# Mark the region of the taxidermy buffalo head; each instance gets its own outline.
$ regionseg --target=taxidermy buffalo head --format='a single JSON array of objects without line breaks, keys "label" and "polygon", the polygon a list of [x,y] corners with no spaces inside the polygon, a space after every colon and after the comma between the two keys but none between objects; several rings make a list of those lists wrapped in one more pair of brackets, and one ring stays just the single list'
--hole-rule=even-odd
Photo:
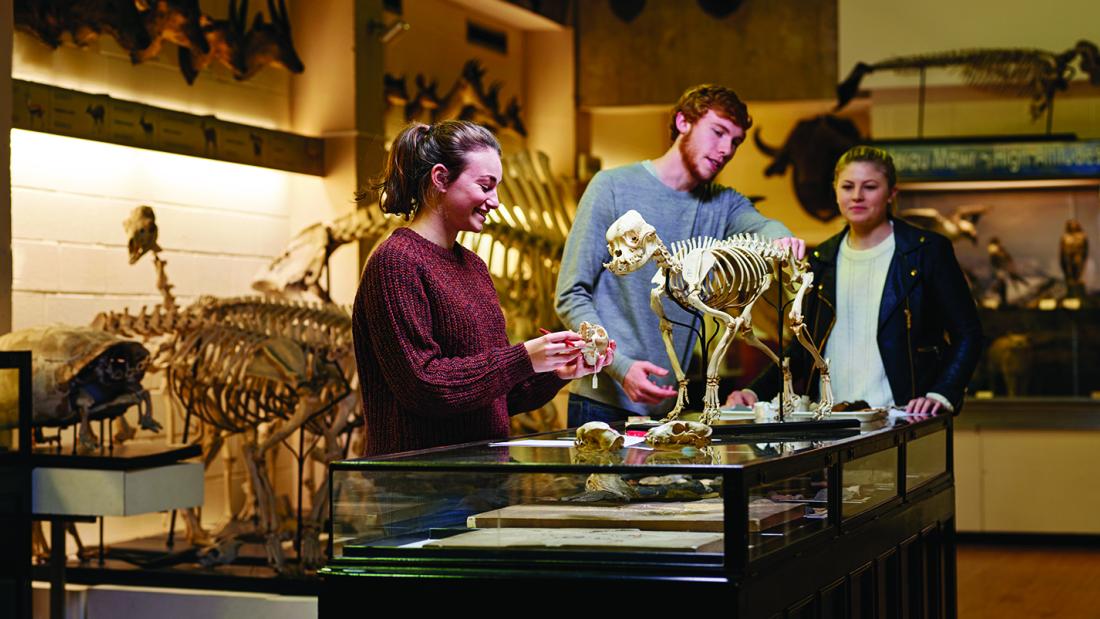
[{"label": "taxidermy buffalo head", "polygon": [[841,155],[862,140],[860,132],[851,120],[830,115],[823,115],[800,121],[790,133],[782,147],[770,146],[763,141],[760,128],[754,132],[754,141],[758,149],[772,158],[772,162],[765,170],[765,176],[783,175],[789,166],[794,166],[793,185],[799,202],[807,213],[822,221],[829,221],[839,214],[832,185],[834,166]]}]

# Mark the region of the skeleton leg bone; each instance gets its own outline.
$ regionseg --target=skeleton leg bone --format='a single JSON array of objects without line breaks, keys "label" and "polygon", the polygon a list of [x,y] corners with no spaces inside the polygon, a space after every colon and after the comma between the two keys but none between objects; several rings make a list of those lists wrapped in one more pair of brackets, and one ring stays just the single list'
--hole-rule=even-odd
[{"label": "skeleton leg bone", "polygon": [[830,415],[834,401],[831,386],[828,361],[822,357],[819,351],[810,339],[806,333],[807,327],[803,324],[797,324],[793,329],[798,340],[814,359],[815,366],[821,373],[822,386],[821,401],[815,415],[815,419],[820,419]]},{"label": "skeleton leg bone", "polygon": [[[320,533],[324,523],[328,517],[329,480],[327,475],[322,475],[322,483],[312,494],[312,504],[311,509],[303,524],[301,558],[303,565],[308,568],[317,568],[324,564],[326,557],[320,541]],[[354,404],[359,402],[354,398],[347,398],[339,405],[339,411],[329,426],[325,428],[322,441],[323,451],[319,454],[314,451],[314,456],[325,465],[342,457],[343,451],[340,441],[340,436],[345,430],[350,419]]]},{"label": "skeleton leg bone", "polygon": [[813,273],[808,271],[801,273],[799,280],[800,284],[789,314],[789,319],[791,328],[799,342],[813,357],[815,366],[821,373],[822,386],[821,401],[815,415],[815,419],[820,419],[830,415],[834,401],[831,386],[828,362],[822,357],[818,348],[813,343],[806,332],[807,330],[801,313],[803,300],[806,292],[811,288],[813,281]]},{"label": "skeleton leg bone", "polygon": [[301,393],[296,411],[293,416],[258,444],[246,444],[243,459],[248,467],[250,476],[253,482],[259,529],[266,536],[266,548],[269,561],[281,574],[285,568],[285,557],[282,550],[275,493],[265,466],[266,454],[273,448],[300,428],[319,408],[310,393]]},{"label": "skeleton leg bone", "polygon": [[267,476],[264,464],[264,453],[252,444],[245,444],[243,459],[246,465],[253,486],[258,533],[265,534],[265,545],[269,564],[281,573],[285,567],[285,557],[282,551],[281,541],[278,536],[277,517],[277,508],[275,502],[274,490]]},{"label": "skeleton leg bone", "polygon": [[128,423],[124,415],[117,418],[118,428],[113,435],[113,439],[116,444],[120,445],[133,438],[136,434],[136,429]]},{"label": "skeleton leg bone", "polygon": [[212,543],[213,539],[211,535],[204,529],[201,523],[201,508],[187,508],[180,511],[185,527],[185,539],[191,544],[195,546],[200,546]]},{"label": "skeleton leg bone", "polygon": [[680,365],[672,339],[672,327],[663,310],[662,300],[663,294],[663,285],[658,285],[651,291],[650,300],[652,309],[658,316],[662,338],[665,345],[667,354],[678,382],[677,402],[674,407],[661,422],[667,422],[677,419],[680,413],[688,402],[687,387],[687,378]]},{"label": "skeleton leg bone", "polygon": [[790,357],[784,357],[780,366],[783,380],[783,390],[781,396],[782,400],[782,411],[784,415],[779,416],[781,421],[785,420],[785,413],[792,413],[796,411],[799,404],[799,398],[794,394],[793,383],[793,375],[790,369]]},{"label": "skeleton leg bone", "polygon": [[715,318],[725,325],[725,329],[719,341],[708,362],[706,388],[704,398],[704,407],[701,419],[703,423],[709,424],[717,420],[720,413],[719,407],[717,370],[719,361],[724,355],[734,337],[742,328],[745,321],[742,317],[734,318],[727,313],[707,306],[699,297],[698,291],[689,294],[687,298],[690,305],[704,314]]}]

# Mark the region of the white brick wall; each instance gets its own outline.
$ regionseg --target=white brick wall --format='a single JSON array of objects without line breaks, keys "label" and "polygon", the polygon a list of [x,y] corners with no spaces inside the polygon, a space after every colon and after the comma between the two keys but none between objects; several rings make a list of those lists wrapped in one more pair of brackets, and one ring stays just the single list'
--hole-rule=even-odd
[{"label": "white brick wall", "polygon": [[[222,296],[250,294],[250,280],[259,268],[281,252],[296,229],[291,220],[310,222],[330,216],[324,179],[247,166],[24,131],[12,131],[13,329],[49,323],[86,324],[99,312],[160,303],[150,256],[129,266],[122,222],[137,205],[155,208],[168,274],[180,303],[187,304],[203,293]],[[66,46],[52,51],[22,33],[15,34],[12,77],[198,114],[215,114],[221,119],[274,129],[289,130],[289,74],[279,69],[265,69],[249,81],[237,82],[221,67],[204,71],[192,87],[179,76],[174,46],[166,45],[160,58],[135,66],[108,36],[84,50]],[[110,522],[111,538],[122,539],[153,532],[162,526],[160,517],[152,515]],[[207,473],[207,517],[210,524],[227,514],[219,465]],[[145,386],[154,391],[154,416],[168,427],[162,378],[150,375]],[[278,492],[294,494],[290,457],[279,458]],[[226,15],[227,0],[203,0],[203,10],[219,19]],[[232,500],[239,506],[244,470],[239,462],[234,475]],[[139,430],[138,440],[164,440],[159,436]],[[346,200],[353,187],[337,193]]]},{"label": "white brick wall", "polygon": [[289,222],[291,174],[263,169],[25,131],[12,132],[14,307],[15,328],[60,321],[86,325],[100,311],[127,305],[135,307],[158,300],[154,270],[149,257],[129,266],[122,222],[133,208],[146,203],[155,208],[168,274],[178,296],[186,299],[203,294],[226,296],[250,293],[250,281],[257,269],[283,250],[290,234]]}]

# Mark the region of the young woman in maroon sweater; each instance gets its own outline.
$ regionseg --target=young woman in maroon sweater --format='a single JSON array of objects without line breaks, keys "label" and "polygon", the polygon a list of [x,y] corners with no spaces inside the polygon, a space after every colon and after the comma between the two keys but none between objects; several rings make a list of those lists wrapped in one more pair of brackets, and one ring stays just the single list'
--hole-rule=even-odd
[{"label": "young woman in maroon sweater", "polygon": [[613,360],[613,347],[593,366],[586,366],[576,344],[581,337],[566,330],[510,346],[505,331],[505,322],[487,266],[478,256],[455,242],[459,231],[481,232],[489,212],[498,206],[496,188],[502,177],[499,143],[486,128],[464,121],[446,121],[430,125],[410,125],[394,140],[380,185],[382,212],[405,215],[412,223],[396,230],[372,254],[364,271],[354,304],[353,330],[367,429],[366,456],[509,436],[509,415],[535,409],[548,402],[567,381],[599,371]]}]

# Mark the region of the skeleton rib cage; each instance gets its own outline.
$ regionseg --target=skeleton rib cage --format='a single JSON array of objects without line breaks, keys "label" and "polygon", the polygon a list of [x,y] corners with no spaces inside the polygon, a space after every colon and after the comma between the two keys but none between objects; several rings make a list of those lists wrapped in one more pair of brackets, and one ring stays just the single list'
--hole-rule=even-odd
[{"label": "skeleton rib cage", "polygon": [[[342,363],[351,351],[351,319],[341,308],[248,297],[221,299],[203,297],[183,311],[157,306],[132,315],[127,311],[101,314],[94,324],[105,330],[127,336],[167,337],[157,354],[157,365],[166,371],[167,388],[187,410],[216,429],[236,433],[255,428],[257,424],[291,417],[299,403],[300,389],[306,389],[322,404],[319,413],[349,394],[349,363]],[[251,370],[260,362],[270,369],[279,366],[279,353],[291,370],[260,375]],[[307,422],[308,430],[321,432],[316,415]]]},{"label": "skeleton rib cage", "polygon": [[[224,326],[211,326],[190,334],[182,340],[168,368],[167,387],[186,409],[217,429],[234,433],[246,431],[260,423],[291,417],[300,399],[291,385],[247,374],[248,363],[262,352],[267,336]],[[214,376],[219,377],[217,381],[206,380]]]},{"label": "skeleton rib cage", "polygon": [[[698,297],[707,306],[718,309],[743,308],[760,296],[761,283],[773,272],[773,263],[780,269],[786,253],[754,234],[742,234],[721,240],[710,237],[697,237],[673,243],[669,249],[675,263],[682,265],[682,270],[673,271],[668,274],[668,287],[675,299],[683,304],[688,304],[687,295],[692,292],[684,278],[684,270],[692,269],[696,272],[703,266],[705,274],[699,283]],[[707,261],[713,261],[713,267],[704,266]]]}]

